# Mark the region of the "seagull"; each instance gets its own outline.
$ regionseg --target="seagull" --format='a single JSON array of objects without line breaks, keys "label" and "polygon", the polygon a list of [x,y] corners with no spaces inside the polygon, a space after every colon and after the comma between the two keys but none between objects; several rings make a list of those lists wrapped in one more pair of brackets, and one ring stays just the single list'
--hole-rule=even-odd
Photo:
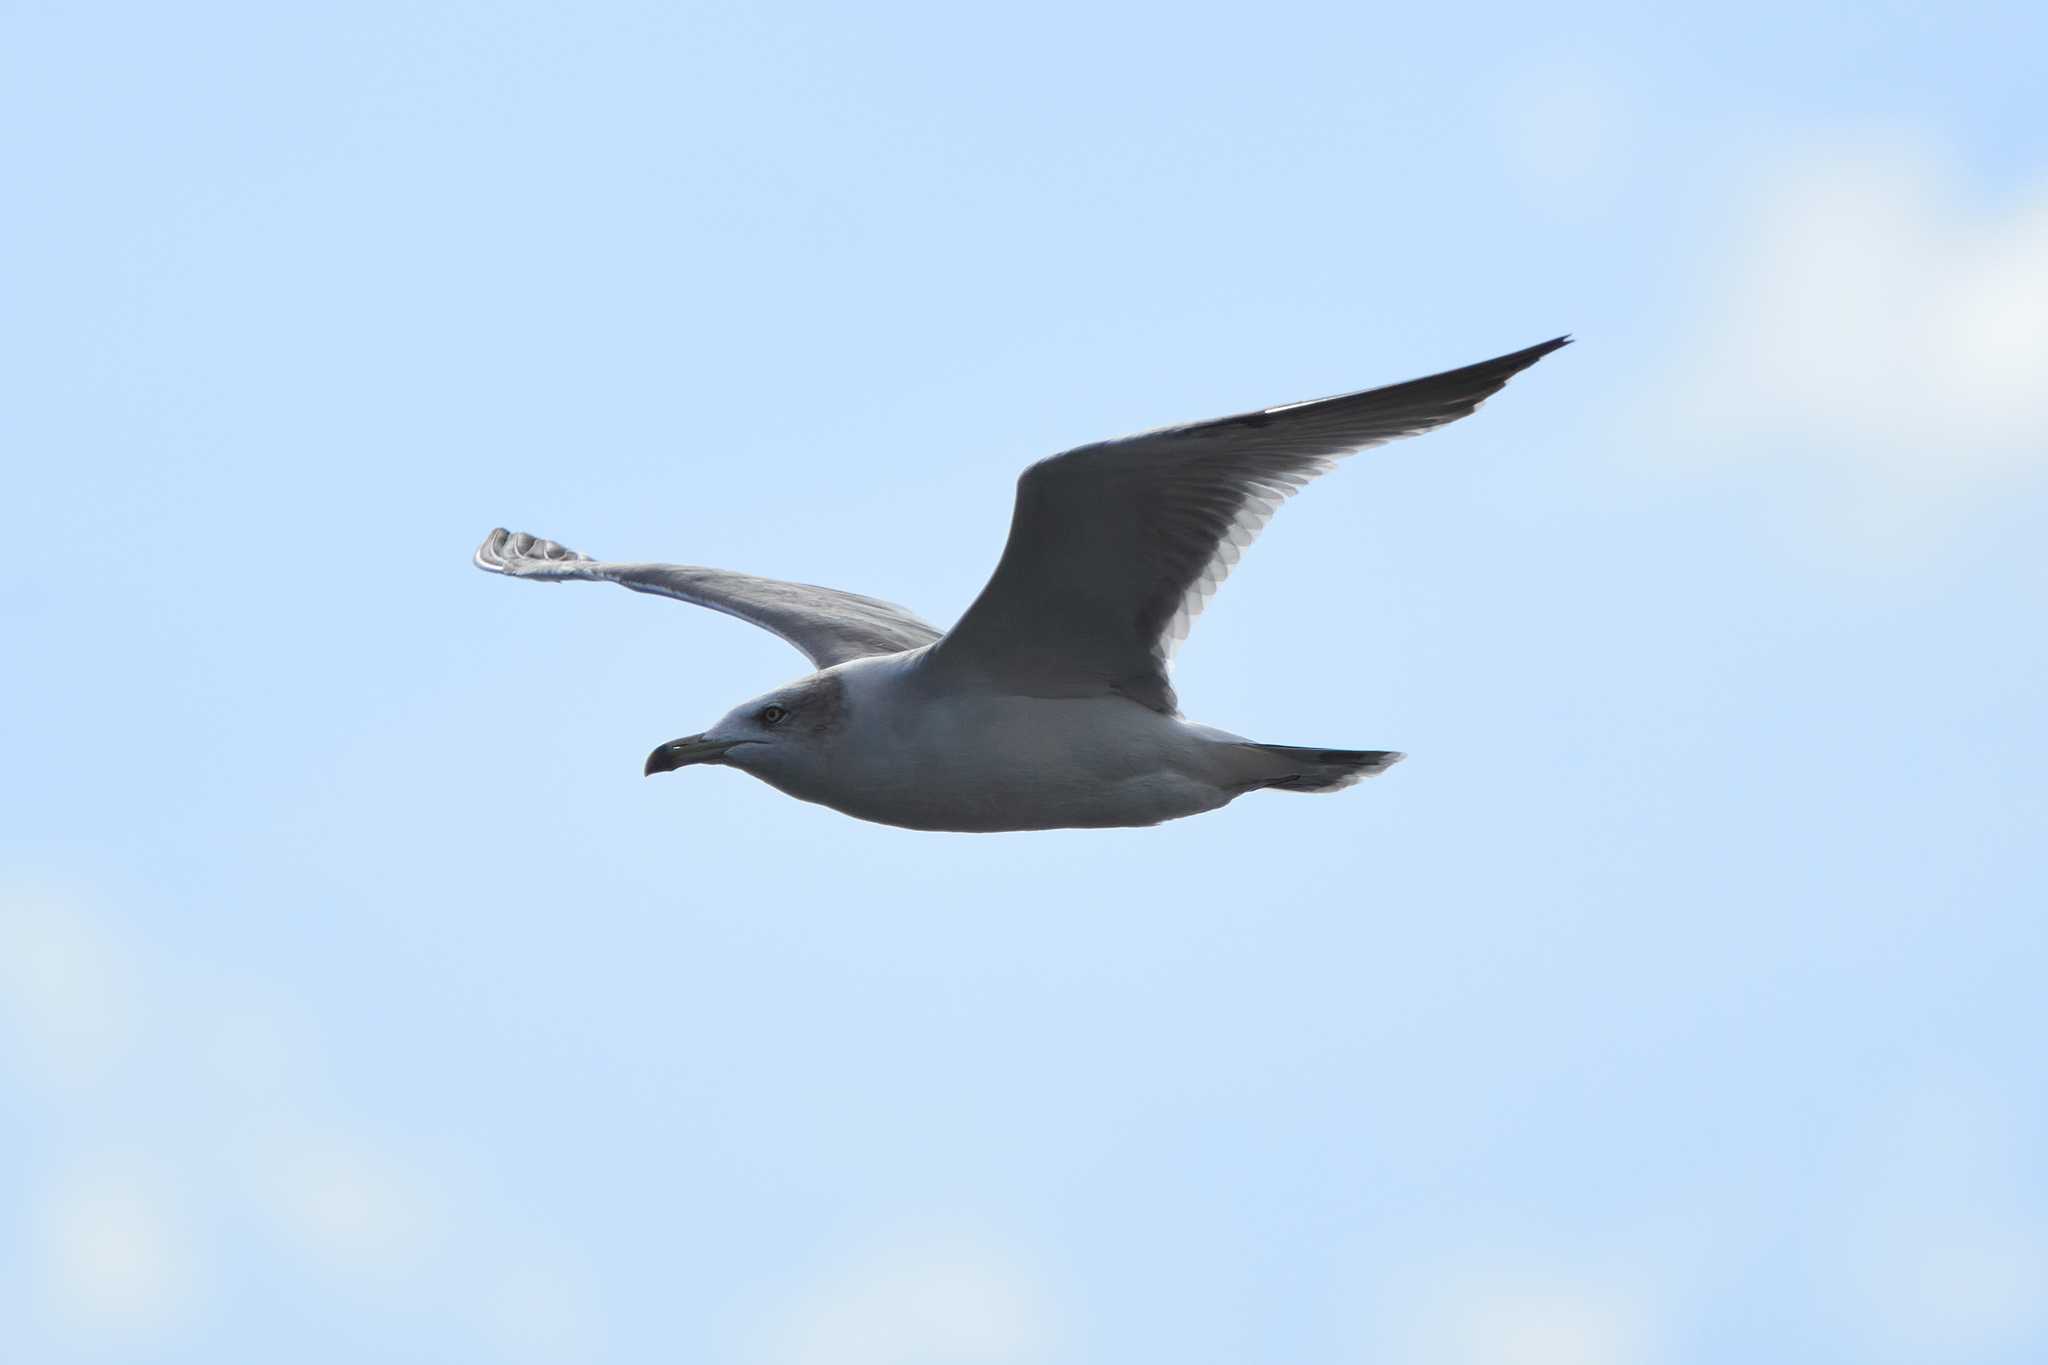
[{"label": "seagull", "polygon": [[604,562],[527,534],[494,529],[473,556],[479,569],[535,582],[604,581],[710,608],[772,631],[806,655],[816,671],[737,706],[708,730],[660,745],[644,762],[647,776],[702,764],[735,767],[790,795],[861,819],[918,830],[974,832],[1146,826],[1217,809],[1252,791],[1333,793],[1403,759],[1401,752],[1269,745],[1183,719],[1167,671],[1190,623],[1281,503],[1345,455],[1463,419],[1520,372],[1571,341],[1566,335],[1498,358],[1408,382],[1080,446],[1031,465],[1019,479],[1009,538],[990,581],[951,630],[943,633],[903,607],[846,591],[685,564]]}]

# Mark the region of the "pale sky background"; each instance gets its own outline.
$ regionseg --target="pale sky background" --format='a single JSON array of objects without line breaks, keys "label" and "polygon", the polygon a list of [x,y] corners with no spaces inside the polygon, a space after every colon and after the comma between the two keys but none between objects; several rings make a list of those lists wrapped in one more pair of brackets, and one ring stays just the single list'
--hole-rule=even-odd
[{"label": "pale sky background", "polygon": [[[2048,93],[2042,6],[1202,7],[588,4],[15,4],[0,9],[0,441],[8,471],[0,927],[0,1358],[10,1361],[717,1362],[744,1365],[1911,1363],[2048,1359],[2048,800]],[[1263,797],[1161,829],[970,838],[853,823],[727,770],[643,780],[644,753],[804,668],[775,638],[711,614],[594,585],[543,589],[475,573],[471,549],[499,523],[612,557],[677,559],[840,585],[953,619],[992,567],[1022,465],[1081,440],[1426,374],[1570,331],[1581,338],[1458,428],[1362,456],[1285,509],[1194,631],[1175,677],[1191,716],[1271,741],[1407,749],[1409,763],[1338,798]]]}]

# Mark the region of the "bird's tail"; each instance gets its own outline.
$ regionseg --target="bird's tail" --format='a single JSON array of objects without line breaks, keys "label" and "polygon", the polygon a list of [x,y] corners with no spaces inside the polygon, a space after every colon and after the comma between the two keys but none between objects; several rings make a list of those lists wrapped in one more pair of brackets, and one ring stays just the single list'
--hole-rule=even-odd
[{"label": "bird's tail", "polygon": [[1406,755],[1393,751],[1357,751],[1246,743],[1243,747],[1249,775],[1246,787],[1315,793],[1339,791],[1386,770]]}]

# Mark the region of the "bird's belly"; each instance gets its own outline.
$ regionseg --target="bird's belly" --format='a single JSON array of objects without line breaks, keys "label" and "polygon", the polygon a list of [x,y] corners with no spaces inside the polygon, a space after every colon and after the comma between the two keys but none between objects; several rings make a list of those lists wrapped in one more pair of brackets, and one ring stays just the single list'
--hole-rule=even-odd
[{"label": "bird's belly", "polygon": [[922,706],[873,727],[833,765],[820,789],[793,793],[860,818],[918,829],[973,832],[1148,825],[1217,808],[1238,794],[1207,775],[1199,735],[1181,722],[1120,698],[1047,699],[993,697]]}]

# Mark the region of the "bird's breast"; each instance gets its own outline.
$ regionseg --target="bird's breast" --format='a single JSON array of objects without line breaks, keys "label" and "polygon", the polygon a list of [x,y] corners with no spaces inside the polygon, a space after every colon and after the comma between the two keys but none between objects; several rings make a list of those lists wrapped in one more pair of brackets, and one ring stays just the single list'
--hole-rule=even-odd
[{"label": "bird's breast", "polygon": [[985,830],[1144,824],[1212,808],[1230,798],[1201,773],[1201,740],[1190,726],[1119,697],[1045,699],[988,692],[925,693],[914,687],[862,687],[850,682],[846,717],[814,769],[777,786],[861,818],[926,829]]}]

